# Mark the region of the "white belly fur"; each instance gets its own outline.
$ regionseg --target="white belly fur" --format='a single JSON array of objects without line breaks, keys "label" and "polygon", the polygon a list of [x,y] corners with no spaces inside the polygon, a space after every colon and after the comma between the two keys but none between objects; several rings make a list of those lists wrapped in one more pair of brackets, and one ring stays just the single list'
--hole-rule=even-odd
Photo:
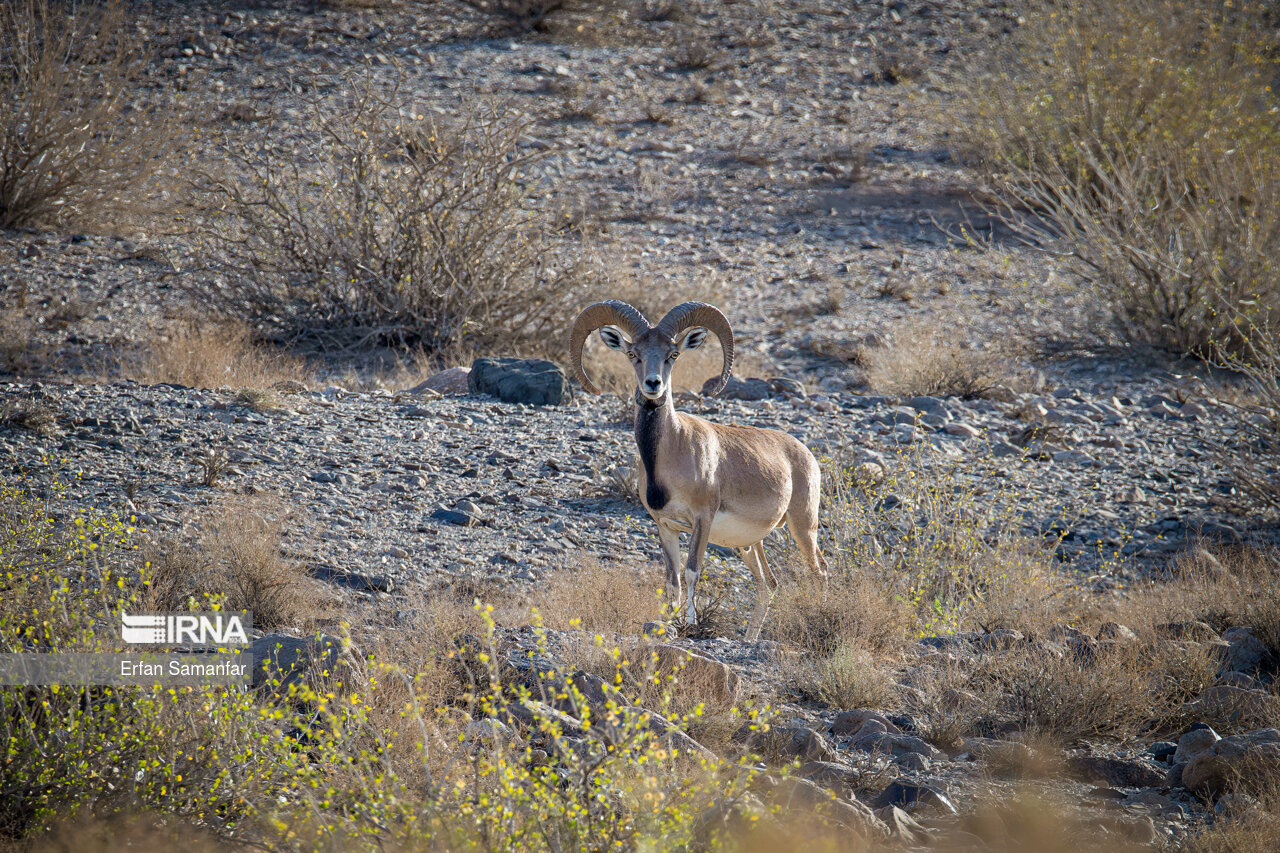
[{"label": "white belly fur", "polygon": [[730,513],[717,512],[713,519],[709,539],[711,543],[727,547],[740,548],[752,545],[764,538],[775,526],[756,519]]},{"label": "white belly fur", "polygon": [[[735,548],[749,547],[762,539],[777,525],[731,513],[717,512],[713,519],[709,539],[712,544]],[[683,513],[664,513],[658,523],[671,530],[681,533],[688,533],[692,531],[692,525]]]}]

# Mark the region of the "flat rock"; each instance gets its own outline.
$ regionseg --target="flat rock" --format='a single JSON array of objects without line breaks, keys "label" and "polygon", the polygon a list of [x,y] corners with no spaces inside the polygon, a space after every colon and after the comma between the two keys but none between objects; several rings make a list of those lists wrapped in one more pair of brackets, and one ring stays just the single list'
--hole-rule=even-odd
[{"label": "flat rock", "polygon": [[885,754],[895,758],[911,753],[930,758],[936,757],[940,751],[922,739],[913,736],[880,732],[869,732],[855,737],[851,744],[852,748],[868,752]]},{"label": "flat rock", "polygon": [[1218,685],[1207,689],[1195,700],[1186,706],[1188,712],[1197,717],[1232,721],[1265,719],[1276,710],[1276,698],[1266,691],[1225,685]]},{"label": "flat rock", "polygon": [[1206,726],[1193,729],[1180,737],[1172,754],[1172,762],[1177,763],[1187,762],[1222,739],[1213,729]]},{"label": "flat rock", "polygon": [[433,392],[444,395],[455,394],[467,394],[470,390],[469,376],[472,369],[464,367],[454,367],[435,373],[407,391],[413,394],[423,394],[427,392]]},{"label": "flat rock", "polygon": [[797,772],[798,776],[825,787],[841,790],[852,788],[860,781],[862,775],[860,771],[843,764],[829,761],[809,761],[801,766]]},{"label": "flat rock", "polygon": [[[745,401],[757,401],[766,399],[771,396],[772,388],[770,382],[759,378],[741,378],[732,376],[719,395],[721,398]],[[708,379],[701,389],[702,396],[710,396],[712,391],[719,382],[719,376]]]},{"label": "flat rock", "polygon": [[928,838],[928,834],[924,827],[898,806],[889,805],[875,810],[874,814],[880,821],[886,825],[891,836],[910,845],[924,844]]},{"label": "flat rock", "polygon": [[1142,760],[1092,755],[1074,755],[1067,758],[1067,768],[1076,775],[1090,781],[1101,781],[1113,786],[1142,788],[1163,785],[1165,774]]},{"label": "flat rock", "polygon": [[1222,638],[1230,644],[1225,655],[1224,665],[1232,671],[1247,673],[1256,671],[1270,656],[1267,647],[1246,628],[1237,626],[1229,629],[1223,633]]},{"label": "flat rock", "polygon": [[869,720],[876,720],[884,727],[880,730],[896,734],[902,734],[901,730],[895,725],[880,711],[867,709],[841,711],[837,715],[831,725],[830,731],[832,735],[846,735],[859,733]]}]

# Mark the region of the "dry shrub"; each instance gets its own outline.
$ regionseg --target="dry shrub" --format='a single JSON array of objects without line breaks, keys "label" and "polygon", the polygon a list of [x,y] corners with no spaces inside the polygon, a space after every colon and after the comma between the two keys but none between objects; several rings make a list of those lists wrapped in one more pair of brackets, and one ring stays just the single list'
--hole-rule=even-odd
[{"label": "dry shrub", "polygon": [[1173,567],[1173,576],[1167,580],[1156,580],[1132,590],[1127,597],[1116,604],[1112,618],[1137,630],[1141,627],[1181,621],[1203,621],[1220,633],[1233,626],[1245,626],[1280,662],[1280,600],[1274,592],[1280,585],[1280,556],[1273,552],[1250,549],[1228,549],[1211,552],[1197,546],[1180,555]]},{"label": "dry shrub", "polygon": [[873,653],[852,643],[845,642],[827,655],[815,658],[807,656],[784,659],[784,677],[797,688],[802,696],[820,701],[834,709],[881,708],[891,707],[897,702],[892,675]]},{"label": "dry shrub", "polygon": [[[1100,647],[1085,653],[1065,644],[1034,640],[1016,643],[1004,651],[985,653],[965,664],[943,668],[942,662],[928,662],[933,676],[916,678],[913,685],[920,691],[908,703],[920,717],[925,738],[945,748],[953,748],[970,736],[1005,737],[1012,730],[1039,741],[1042,747],[1077,744],[1095,738],[1124,739],[1150,729],[1170,730],[1190,722],[1181,720],[1183,703],[1196,691],[1212,684],[1216,665],[1208,653],[1190,653],[1179,659],[1153,642]],[[1042,765],[1048,753],[1043,749],[1036,755],[1013,752],[1002,761],[1025,765],[1024,772]]]},{"label": "dry shrub", "polygon": [[996,57],[983,57],[958,86],[955,130],[963,148],[992,167],[996,187],[1009,206],[1004,221],[1034,243],[1063,249],[1071,269],[1100,293],[1119,331],[1128,338],[1185,353],[1237,348],[1230,312],[1245,302],[1264,318],[1280,307],[1280,282],[1273,260],[1280,247],[1280,183],[1273,165],[1280,153],[1273,91],[1276,30],[1265,23],[1266,3],[1216,0],[1144,0],[1123,4],[1082,0],[1069,4],[1034,2],[1021,26]]},{"label": "dry shrub", "polygon": [[[422,765],[434,776],[440,773],[456,745],[444,741],[456,720],[451,710],[466,704],[468,690],[473,690],[476,673],[467,672],[457,652],[465,637],[484,636],[482,621],[466,591],[452,587],[427,593],[413,592],[406,603],[407,618],[390,627],[371,625],[361,631],[358,642],[365,663],[356,677],[357,687],[371,679],[378,686],[367,694],[377,698],[369,707],[371,728],[388,735],[383,756],[390,767],[425,794]],[[404,712],[411,707],[415,712],[409,716]]]},{"label": "dry shrub", "polygon": [[132,27],[132,13],[124,0],[107,0],[103,3],[70,3],[59,0],[13,0],[0,7],[0,103],[6,105],[0,115],[0,228],[91,222],[132,204],[142,186],[174,153],[179,121],[173,104],[136,100],[147,57],[142,38]]},{"label": "dry shrub", "polygon": [[280,548],[288,512],[275,502],[263,500],[229,500],[195,520],[193,532],[185,537],[154,542],[151,560],[153,571],[147,591],[147,607],[156,610],[182,610],[193,604],[201,609],[211,596],[222,595],[227,609],[252,611],[255,628],[305,627],[321,616],[321,590],[302,563],[285,555]]},{"label": "dry shrub", "polygon": [[858,359],[864,368],[864,379],[876,393],[898,396],[936,396],[981,397],[1001,385],[1012,386],[1018,382],[1013,366],[1014,352],[1008,347],[991,347],[981,350],[967,348],[944,331],[945,324],[909,323],[894,331],[889,345],[882,347],[866,347],[858,349]]},{"label": "dry shrub", "polygon": [[46,435],[54,434],[57,430],[57,420],[58,412],[44,400],[16,398],[3,401],[0,405],[0,427],[33,432]]},{"label": "dry shrub", "polygon": [[687,660],[670,646],[656,646],[650,638],[627,637],[612,645],[597,641],[573,649],[574,663],[584,671],[601,677],[618,691],[618,698],[625,703],[660,714],[702,745],[721,755],[737,753],[742,745],[733,739],[755,700],[741,684],[736,688],[720,666],[707,667]]},{"label": "dry shrub", "polygon": [[[255,343],[246,327],[235,324],[189,321],[177,325],[167,332],[154,336],[147,350],[137,363],[122,365],[122,373],[144,384],[171,383],[196,388],[240,387],[255,395],[267,391],[279,383],[305,383],[309,376],[301,359],[280,353]],[[246,404],[253,405],[254,400],[245,398]],[[268,402],[263,397],[258,403]]]},{"label": "dry shrub", "polygon": [[366,81],[344,103],[311,103],[309,123],[290,148],[280,147],[277,128],[267,127],[248,142],[228,139],[221,148],[230,166],[198,176],[195,183],[209,206],[204,232],[226,274],[195,284],[199,294],[239,318],[265,324],[281,332],[344,345],[418,345],[433,351],[467,341],[481,344],[499,341],[509,348],[556,338],[581,290],[578,241],[564,230],[545,202],[533,165],[548,152],[525,144],[531,120],[497,105],[480,105],[450,124],[423,116],[394,92],[383,96]]},{"label": "dry shrub", "polygon": [[889,461],[883,481],[876,485],[860,475],[858,466],[836,460],[827,465],[823,480],[833,590],[841,583],[868,584],[877,591],[872,597],[894,601],[912,631],[927,633],[959,629],[1012,628],[1022,630],[1042,630],[1055,619],[1070,588],[1054,571],[1051,547],[1022,534],[1012,482],[1007,494],[996,496],[973,482],[955,461],[929,461],[927,449],[915,445]]},{"label": "dry shrub", "polygon": [[765,628],[774,639],[799,646],[809,658],[830,656],[848,648],[859,648],[880,652],[893,648],[905,637],[908,625],[906,615],[899,603],[871,577],[857,572],[834,572],[828,583],[806,572],[785,578],[771,606]]},{"label": "dry shrub", "polygon": [[33,353],[36,348],[35,337],[35,325],[22,309],[24,300],[20,293],[17,308],[0,307],[0,369],[6,372],[20,375],[23,370],[32,366]]},{"label": "dry shrub", "polygon": [[1135,733],[1153,711],[1145,671],[1138,664],[1138,652],[1123,647],[1101,652],[1090,660],[1071,653],[1046,654],[1044,649],[1029,646],[983,660],[971,682],[980,696],[989,697],[996,719],[1013,723],[1018,730],[1056,739],[1069,744],[1097,736],[1123,737]]},{"label": "dry shrub", "polygon": [[1270,776],[1256,779],[1249,795],[1231,794],[1231,807],[1223,809],[1220,816],[1209,826],[1190,836],[1181,849],[1186,853],[1255,853],[1261,851],[1280,849],[1280,780]]},{"label": "dry shrub", "polygon": [[576,565],[551,574],[533,601],[547,627],[560,630],[579,629],[592,634],[638,634],[645,622],[657,619],[660,615],[663,595],[660,575],[649,567],[637,570],[634,566],[607,567],[593,559],[585,558]]},{"label": "dry shrub", "polygon": [[1186,558],[1175,578],[1131,590],[1123,599],[1088,610],[1084,606],[1066,608],[1064,614],[1077,616],[1090,637],[1103,622],[1117,622],[1133,631],[1136,638],[1104,642],[1082,649],[1052,630],[1031,631],[1028,641],[1014,641],[1007,650],[979,655],[971,665],[938,669],[932,678],[917,678],[914,685],[922,691],[918,709],[932,741],[955,744],[962,736],[997,733],[1012,728],[1066,744],[1097,736],[1124,738],[1142,732],[1177,732],[1198,719],[1225,731],[1238,731],[1276,724],[1278,703],[1253,703],[1257,707],[1199,706],[1194,701],[1216,684],[1222,661],[1215,646],[1169,636],[1164,626],[1171,622],[1204,621],[1220,632],[1233,625],[1247,625],[1275,655],[1280,609],[1275,600],[1277,562],[1256,554],[1240,554],[1230,561],[1228,572],[1202,558]]},{"label": "dry shrub", "polygon": [[1228,403],[1233,416],[1228,423],[1234,433],[1219,443],[1217,455],[1249,501],[1248,510],[1256,512],[1280,513],[1280,327],[1266,320],[1246,321],[1250,333],[1241,334],[1241,351],[1225,355],[1224,366],[1235,371],[1243,377],[1247,393],[1245,400]]}]

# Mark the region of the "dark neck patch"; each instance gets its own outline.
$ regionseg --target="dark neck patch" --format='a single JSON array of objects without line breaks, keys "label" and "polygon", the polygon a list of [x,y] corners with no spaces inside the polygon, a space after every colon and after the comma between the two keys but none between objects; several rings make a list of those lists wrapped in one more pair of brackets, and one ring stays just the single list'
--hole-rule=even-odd
[{"label": "dark neck patch", "polygon": [[668,496],[664,488],[658,483],[655,475],[657,450],[660,442],[663,427],[665,399],[662,404],[655,404],[645,398],[637,392],[635,412],[635,436],[640,457],[646,473],[647,488],[645,497],[647,507],[658,512],[668,503]]}]

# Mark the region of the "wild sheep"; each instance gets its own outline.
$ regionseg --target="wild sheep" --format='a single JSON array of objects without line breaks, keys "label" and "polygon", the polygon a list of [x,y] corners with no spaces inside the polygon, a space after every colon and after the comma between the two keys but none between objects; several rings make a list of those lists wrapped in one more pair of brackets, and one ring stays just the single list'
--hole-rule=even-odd
[{"label": "wild sheep", "polygon": [[814,456],[798,439],[778,430],[720,424],[674,410],[670,373],[679,353],[703,346],[709,332],[718,336],[724,353],[720,381],[713,394],[722,391],[731,374],[734,354],[733,332],[725,315],[711,304],[690,301],[673,308],[653,327],[639,311],[625,302],[613,300],[590,305],[577,316],[569,340],[574,369],[584,388],[595,395],[601,393],[582,368],[582,350],[587,336],[598,328],[604,345],[627,355],[634,368],[637,382],[634,431],[641,462],[639,491],[642,502],[657,525],[665,565],[667,589],[677,610],[680,606],[680,532],[692,534],[684,575],[684,617],[691,625],[696,619],[695,594],[708,542],[736,549],[751,569],[757,584],[757,600],[747,631],[747,640],[757,640],[777,582],[766,560],[762,540],[784,521],[810,569],[826,578],[826,564],[817,544],[821,470]]}]

